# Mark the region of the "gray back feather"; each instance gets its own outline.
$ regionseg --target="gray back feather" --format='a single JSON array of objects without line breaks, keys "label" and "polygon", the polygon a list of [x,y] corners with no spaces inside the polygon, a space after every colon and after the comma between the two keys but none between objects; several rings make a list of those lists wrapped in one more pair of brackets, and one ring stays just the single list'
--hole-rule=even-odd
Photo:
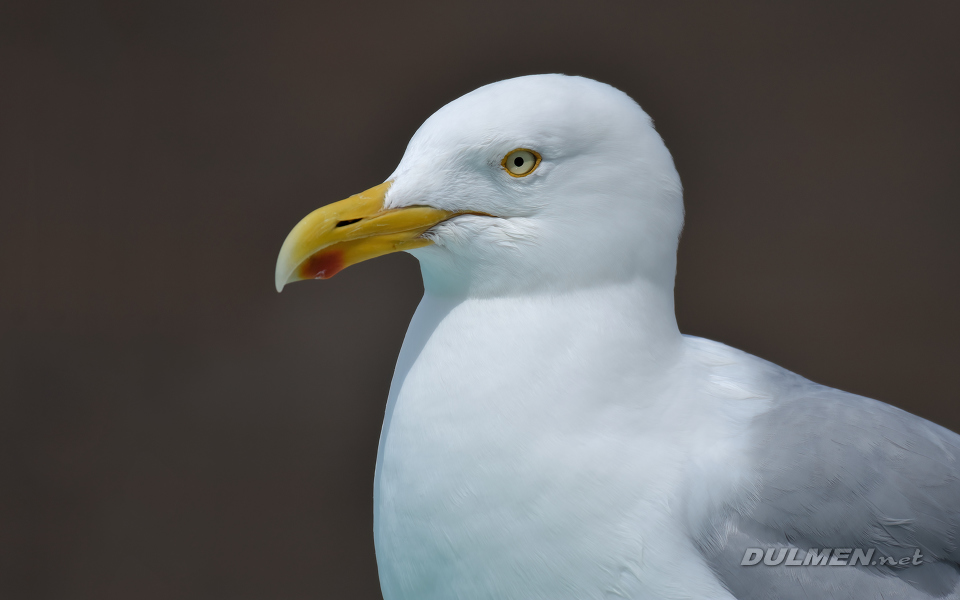
[{"label": "gray back feather", "polygon": [[[960,435],[881,402],[820,386],[785,372],[777,387],[784,391],[771,410],[757,417],[751,426],[755,456],[755,488],[743,492],[697,541],[710,565],[733,595],[740,599],[847,598],[960,598]],[[896,567],[878,565],[856,566],[740,566],[747,547],[782,547],[810,548],[875,548],[876,556],[904,557],[919,549],[923,557],[923,565]]]}]

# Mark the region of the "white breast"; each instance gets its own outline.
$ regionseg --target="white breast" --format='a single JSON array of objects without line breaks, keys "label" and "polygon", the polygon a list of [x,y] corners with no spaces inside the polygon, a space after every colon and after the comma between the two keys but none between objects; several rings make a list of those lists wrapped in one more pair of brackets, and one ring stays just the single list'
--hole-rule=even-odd
[{"label": "white breast", "polygon": [[[708,411],[676,386],[688,352],[675,324],[651,322],[642,290],[625,289],[620,293],[604,288],[602,312],[589,291],[564,297],[448,300],[425,296],[408,332],[392,386],[379,452],[375,488],[375,539],[383,593],[388,600],[444,598],[645,598],[728,597],[691,546],[688,518],[703,510],[677,505],[691,476],[690,449],[709,444],[710,435],[723,439],[729,432],[717,431]],[[695,464],[711,470],[710,459]]]}]

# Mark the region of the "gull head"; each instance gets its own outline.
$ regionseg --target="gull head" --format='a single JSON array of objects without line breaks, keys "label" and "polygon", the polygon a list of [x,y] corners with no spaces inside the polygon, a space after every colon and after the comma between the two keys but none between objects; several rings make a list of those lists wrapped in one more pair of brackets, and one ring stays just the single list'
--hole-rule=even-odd
[{"label": "gull head", "polygon": [[394,173],[383,183],[348,199],[320,208],[303,219],[287,236],[278,259],[275,282],[279,291],[287,283],[303,279],[326,278],[355,263],[395,251],[408,251],[420,260],[426,289],[431,293],[482,296],[551,292],[641,279],[672,290],[678,239],[683,223],[682,187],[671,157],[648,115],[626,94],[610,86],[586,78],[557,75],[537,75],[511,79],[484,86],[444,106],[419,127]]}]

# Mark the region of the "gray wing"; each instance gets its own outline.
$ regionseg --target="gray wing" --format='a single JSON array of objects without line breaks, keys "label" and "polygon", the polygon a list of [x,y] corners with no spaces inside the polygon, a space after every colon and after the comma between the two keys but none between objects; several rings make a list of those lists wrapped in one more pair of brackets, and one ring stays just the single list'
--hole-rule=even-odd
[{"label": "gray wing", "polygon": [[[751,427],[756,453],[755,486],[718,515],[710,532],[699,535],[698,544],[713,570],[733,595],[740,599],[844,598],[849,599],[960,598],[960,435],[881,402],[819,386],[797,376],[785,377],[785,394],[770,411],[756,418]],[[871,563],[881,556],[899,558],[912,555],[919,548],[923,564],[892,567],[880,565],[834,566],[740,566],[747,547],[778,548],[799,547],[796,561],[805,557],[807,548],[875,548]],[[770,557],[779,558],[779,550],[774,550]]]}]

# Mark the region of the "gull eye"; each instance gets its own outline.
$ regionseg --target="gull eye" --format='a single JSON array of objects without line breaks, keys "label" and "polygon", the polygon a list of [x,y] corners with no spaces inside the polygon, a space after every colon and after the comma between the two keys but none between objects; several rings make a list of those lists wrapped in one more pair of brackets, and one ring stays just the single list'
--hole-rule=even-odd
[{"label": "gull eye", "polygon": [[541,160],[541,156],[537,153],[531,150],[521,148],[509,152],[504,158],[501,163],[502,165],[511,176],[518,177],[522,177],[527,175],[533,171],[539,164]]}]

